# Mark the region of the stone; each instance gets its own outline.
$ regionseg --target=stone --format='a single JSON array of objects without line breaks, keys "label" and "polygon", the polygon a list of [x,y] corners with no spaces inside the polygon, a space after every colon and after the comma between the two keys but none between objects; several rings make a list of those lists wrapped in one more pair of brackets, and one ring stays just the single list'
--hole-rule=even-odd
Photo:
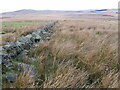
[{"label": "stone", "polygon": [[[51,24],[48,24],[41,29],[39,29],[35,32],[34,32],[31,34],[24,36],[22,36],[14,42],[8,43],[8,44],[1,47],[0,48],[0,65],[1,63],[4,68],[2,68],[6,70],[2,71],[2,73],[5,72],[5,73],[11,69],[10,66],[12,66],[14,58],[15,59],[16,59],[20,61],[24,60],[24,57],[27,55],[30,48],[36,46],[34,45],[38,45],[39,42],[43,42],[44,40],[48,40],[50,39],[49,36],[51,33],[51,27],[53,27],[53,24],[54,26],[56,22],[55,22]],[[30,75],[33,77],[34,76],[36,72],[36,68],[34,66],[22,63],[21,62],[18,66],[18,67],[23,67],[25,73],[29,72],[30,71],[31,71]],[[14,80],[15,80],[17,76],[15,75],[10,75],[7,77],[9,82],[14,82]],[[34,62],[35,60],[36,59],[32,58],[31,57],[30,62]],[[17,68],[19,69],[21,68]]]},{"label": "stone", "polygon": [[29,62],[32,63],[36,61],[36,59],[34,58],[29,58]]},{"label": "stone", "polygon": [[25,50],[21,52],[16,58],[16,60],[21,61],[23,61],[25,57],[28,53],[30,51]]},{"label": "stone", "polygon": [[7,76],[7,80],[12,83],[15,82],[15,81],[18,76],[17,74],[15,75],[11,75]]},{"label": "stone", "polygon": [[32,65],[25,64],[23,63],[19,63],[18,66],[19,68],[23,68],[24,73],[28,73],[29,71],[30,76],[33,77],[34,77],[36,72],[36,68]]},{"label": "stone", "polygon": [[2,60],[2,64],[6,66],[7,67],[8,67],[12,65],[11,61],[11,57],[7,54],[0,54],[0,56]]}]

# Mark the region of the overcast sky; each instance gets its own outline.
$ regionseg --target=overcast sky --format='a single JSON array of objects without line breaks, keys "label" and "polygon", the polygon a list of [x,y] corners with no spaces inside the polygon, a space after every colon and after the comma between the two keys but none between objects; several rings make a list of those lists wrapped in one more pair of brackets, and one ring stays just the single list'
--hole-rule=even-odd
[{"label": "overcast sky", "polygon": [[15,11],[15,10],[26,9],[44,10],[79,10],[94,9],[107,9],[118,8],[118,1],[120,0],[1,0],[0,3],[0,12]]}]

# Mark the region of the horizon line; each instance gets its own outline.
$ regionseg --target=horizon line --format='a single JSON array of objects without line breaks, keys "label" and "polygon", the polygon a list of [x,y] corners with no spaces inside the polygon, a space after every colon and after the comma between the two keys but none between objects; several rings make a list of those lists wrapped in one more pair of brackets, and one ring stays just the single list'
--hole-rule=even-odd
[{"label": "horizon line", "polygon": [[[42,11],[81,11],[94,10],[99,10],[106,9],[111,10],[108,8],[104,8],[100,9],[87,9],[75,10],[64,10],[60,9],[62,10],[54,9],[45,9],[41,10],[35,9],[21,9],[15,10],[5,11],[1,11],[0,13],[15,12],[16,11],[25,10],[29,10]],[[110,8],[113,9],[119,9],[117,8]]]}]

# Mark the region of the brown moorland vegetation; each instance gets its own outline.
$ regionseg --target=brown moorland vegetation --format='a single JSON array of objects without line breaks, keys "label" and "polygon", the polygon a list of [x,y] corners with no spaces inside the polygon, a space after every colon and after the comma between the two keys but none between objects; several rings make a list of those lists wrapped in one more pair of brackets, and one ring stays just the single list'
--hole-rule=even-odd
[{"label": "brown moorland vegetation", "polygon": [[[28,56],[31,56],[37,60],[37,68],[38,72],[36,76],[36,79],[37,83],[33,81],[34,84],[30,84],[30,85],[22,81],[21,83],[25,83],[27,85],[20,86],[23,84],[17,85],[21,87],[22,87],[26,86],[31,87],[56,88],[117,88],[118,86],[118,67],[119,69],[118,60],[118,52],[117,54],[118,46],[118,39],[117,22],[113,21],[104,21],[80,20],[66,20],[62,21],[58,21],[60,22],[53,28],[54,32],[53,36],[52,34],[52,39],[48,42],[44,42],[40,43],[40,45],[35,48],[32,49],[30,55]],[[23,79],[25,78],[21,76],[16,80],[20,79],[19,78]],[[17,84],[18,80],[14,83]]]},{"label": "brown moorland vegetation", "polygon": [[7,43],[16,41],[16,38],[17,40],[20,36],[24,36],[33,32],[36,31],[36,30],[41,28],[45,25],[51,22],[52,21],[10,21],[8,22],[2,22],[2,27],[0,28],[0,32],[3,32],[5,34],[0,34],[0,36],[2,39],[1,43],[0,41],[0,46],[7,44]]},{"label": "brown moorland vegetation", "polygon": [[[30,77],[29,72],[26,74],[22,74],[17,78],[15,82],[11,84],[7,83],[4,83],[3,87],[7,88],[11,87],[18,88],[41,88],[39,87],[48,88],[118,88],[119,83],[118,82],[118,75],[119,71],[118,71],[120,67],[118,63],[118,31],[117,16],[116,12],[110,11],[109,13],[107,12],[96,12],[82,13],[84,12],[78,13],[62,13],[56,14],[58,13],[48,14],[39,14],[17,15],[4,15],[3,22],[9,21],[11,22],[22,21],[27,20],[25,21],[36,20],[59,20],[59,23],[54,26],[56,27],[53,27],[53,33],[50,40],[48,41],[41,42],[37,47],[31,49],[29,55],[24,58],[24,63],[28,63],[29,58],[32,58],[36,60],[33,64],[37,69],[36,77],[34,79]],[[5,33],[7,34],[3,34],[2,38],[3,38],[2,42],[0,45],[4,45],[8,42],[14,41],[19,37],[23,35],[26,35],[32,32],[50,22],[51,21],[49,21],[39,24],[22,27],[15,29],[12,27],[3,27],[3,31],[7,32]],[[9,17],[10,18],[5,18],[5,17]]]}]

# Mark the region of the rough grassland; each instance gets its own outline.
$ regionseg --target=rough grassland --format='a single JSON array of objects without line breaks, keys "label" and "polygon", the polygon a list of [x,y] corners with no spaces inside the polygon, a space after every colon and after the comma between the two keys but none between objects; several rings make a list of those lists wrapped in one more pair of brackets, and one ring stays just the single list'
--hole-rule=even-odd
[{"label": "rough grassland", "polygon": [[[90,87],[88,88],[95,87],[104,87],[104,88],[108,87],[110,88],[117,87],[118,83],[117,82],[118,71],[117,58],[117,40],[117,24],[114,22],[106,21],[108,22],[90,21],[63,21],[57,26],[55,28],[56,33],[52,36],[55,38],[53,39],[46,45],[53,57],[50,59],[53,60],[53,66],[55,69],[53,75],[49,76],[50,77],[44,81],[46,81],[43,86],[46,87],[60,87],[58,88],[67,87],[71,87],[69,88],[78,87]],[[58,66],[57,67],[57,68],[54,67]]]},{"label": "rough grassland", "polygon": [[117,84],[118,77],[117,79],[118,74],[117,47],[117,24],[114,22],[109,22],[85,21],[64,21],[59,24],[59,25],[55,27],[56,32],[54,36],[53,35],[54,39],[49,42],[47,46],[51,53],[52,53],[53,57],[51,60],[53,60],[53,67],[57,67],[57,69],[55,69],[54,74],[47,79],[45,80],[44,87],[60,87],[58,88],[67,87],[73,88],[78,87],[90,87],[88,88],[95,87],[113,88],[117,87],[118,83]]},{"label": "rough grassland", "polygon": [[[27,76],[23,75],[18,78],[15,83],[15,85],[17,85],[20,87],[34,87],[55,88],[78,88],[76,87],[83,88],[117,88],[118,86],[118,67],[119,69],[118,62],[118,56],[117,52],[118,42],[117,22],[111,21],[89,21],[91,20],[85,21],[86,20],[78,21],[73,21],[66,20],[62,21],[59,21],[59,22],[53,29],[55,33],[52,36],[51,40],[48,42],[44,42],[42,43],[37,47],[33,49],[32,50],[29,56],[29,57],[36,58],[36,59],[38,63],[35,63],[37,67],[38,72],[37,75],[36,80],[32,80]],[[30,82],[28,83],[25,82],[29,80]],[[31,83],[33,84],[28,84]]]},{"label": "rough grassland", "polygon": [[[118,52],[117,54],[118,46],[118,39],[117,22],[115,21],[98,21],[84,20],[80,21],[76,20],[71,21],[69,20],[65,20],[63,21],[59,21],[59,22],[53,29],[54,33],[51,38],[52,39],[48,42],[44,42],[40,43],[40,45],[35,48],[32,49],[30,55],[29,53],[29,57],[35,58],[38,62],[33,64],[36,65],[38,71],[35,80],[31,80],[30,76],[29,78],[29,72],[28,74],[19,76],[15,83],[14,82],[14,87],[20,87],[24,88],[26,87],[30,87],[35,88],[33,87],[54,88],[104,88],[117,88],[118,86],[118,67],[119,69],[118,60]],[[27,62],[27,57],[25,58],[26,62]]]},{"label": "rough grassland", "polygon": [[2,22],[2,28],[0,30],[0,37],[2,38],[2,42],[0,42],[0,45],[4,45],[8,43],[9,42],[15,41],[17,38],[23,35],[25,35],[29,34],[38,29],[42,27],[46,24],[50,22],[51,21],[44,21],[40,20],[42,21],[13,21],[1,22],[0,25]]}]

